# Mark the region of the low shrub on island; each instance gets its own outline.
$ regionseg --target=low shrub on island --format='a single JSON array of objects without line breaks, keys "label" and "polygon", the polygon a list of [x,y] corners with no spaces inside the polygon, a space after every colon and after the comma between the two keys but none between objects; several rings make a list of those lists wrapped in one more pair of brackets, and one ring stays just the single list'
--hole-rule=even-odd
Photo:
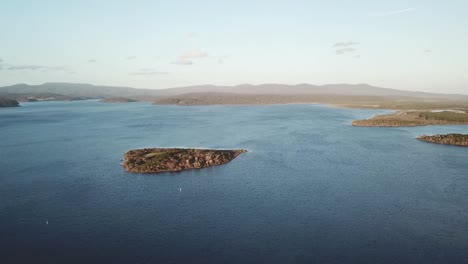
[{"label": "low shrub on island", "polygon": [[6,98],[0,98],[0,107],[15,107],[19,106],[19,102],[15,100]]},{"label": "low shrub on island", "polygon": [[125,153],[122,165],[126,171],[138,173],[154,173],[176,171],[191,169],[196,169],[219,165],[226,163],[234,159],[241,154],[248,151],[242,149],[230,150],[193,149],[169,148],[147,148],[145,149],[139,149],[131,150]]}]

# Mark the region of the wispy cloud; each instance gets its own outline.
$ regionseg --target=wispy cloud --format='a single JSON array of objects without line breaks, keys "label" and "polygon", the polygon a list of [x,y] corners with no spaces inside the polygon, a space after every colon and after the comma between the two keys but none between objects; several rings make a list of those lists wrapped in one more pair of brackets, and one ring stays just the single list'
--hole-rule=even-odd
[{"label": "wispy cloud", "polygon": [[152,68],[142,68],[137,71],[129,73],[129,75],[140,76],[146,76],[163,75],[168,74],[168,72],[158,71]]},{"label": "wispy cloud", "polygon": [[95,63],[98,62],[94,59],[90,59],[89,58],[88,63]]},{"label": "wispy cloud", "polygon": [[416,10],[416,8],[405,8],[407,9],[396,10],[384,12],[377,13],[373,13],[368,16],[377,17],[385,17],[397,15],[405,13],[412,12]]},{"label": "wispy cloud", "polygon": [[137,58],[136,56],[129,56],[124,59],[128,60],[133,60]]},{"label": "wispy cloud", "polygon": [[3,59],[0,58],[0,63],[3,62]]},{"label": "wispy cloud", "polygon": [[340,55],[348,53],[352,53],[356,51],[356,50],[357,49],[353,48],[349,47],[351,48],[344,48],[336,49],[335,52],[337,55]]},{"label": "wispy cloud", "polygon": [[17,65],[15,66],[9,66],[5,69],[9,70],[13,70],[11,71],[18,70],[45,70],[49,68],[47,66],[37,65]]},{"label": "wispy cloud", "polygon": [[209,55],[205,52],[198,50],[190,50],[180,56],[181,58],[190,59],[203,58],[208,56]]},{"label": "wispy cloud", "polygon": [[60,71],[68,73],[76,73],[68,66],[56,66],[36,65],[3,65],[6,67],[1,70],[18,71],[38,71],[36,70],[45,71]]},{"label": "wispy cloud", "polygon": [[354,41],[343,41],[341,42],[337,42],[332,45],[333,49],[334,47],[335,52],[337,55],[341,55],[349,53],[353,53],[357,50],[356,46],[360,44],[359,43]]},{"label": "wispy cloud", "polygon": [[180,58],[178,58],[178,59],[172,62],[172,64],[183,65],[192,65],[193,63],[193,61],[191,60]]},{"label": "wispy cloud", "polygon": [[204,52],[200,50],[190,50],[179,56],[176,60],[172,62],[173,64],[182,65],[190,65],[194,64],[194,59],[198,59],[208,57],[208,53]]},{"label": "wispy cloud", "polygon": [[348,41],[346,42],[338,42],[334,44],[333,43],[333,47],[337,47],[335,48],[342,47],[347,47],[354,46],[359,44],[358,42]]}]

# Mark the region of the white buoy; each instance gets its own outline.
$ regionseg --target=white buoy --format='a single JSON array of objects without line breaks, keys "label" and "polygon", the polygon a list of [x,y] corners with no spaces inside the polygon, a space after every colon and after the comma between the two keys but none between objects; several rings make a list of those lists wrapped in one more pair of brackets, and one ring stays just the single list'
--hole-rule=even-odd
[{"label": "white buoy", "polygon": [[181,192],[181,190],[183,189],[179,188],[179,192]]},{"label": "white buoy", "polygon": [[48,225],[48,220],[46,220],[46,225]]}]

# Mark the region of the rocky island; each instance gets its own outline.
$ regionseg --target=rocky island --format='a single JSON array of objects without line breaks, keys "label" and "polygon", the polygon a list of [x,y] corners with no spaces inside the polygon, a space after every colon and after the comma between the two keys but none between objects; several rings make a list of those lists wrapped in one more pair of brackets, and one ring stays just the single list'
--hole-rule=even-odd
[{"label": "rocky island", "polygon": [[444,144],[448,145],[463,146],[468,147],[468,134],[447,134],[443,135],[434,135],[432,136],[422,135],[416,138],[419,140],[432,143]]},{"label": "rocky island", "polygon": [[446,110],[444,111],[399,111],[391,114],[377,115],[369,119],[353,121],[352,126],[376,127],[404,127],[415,126],[438,125],[468,125],[468,113],[461,110]]},{"label": "rocky island", "polygon": [[125,103],[134,102],[138,102],[138,101],[133,99],[121,97],[113,97],[111,98],[107,98],[100,100],[100,102],[107,103]]},{"label": "rocky island", "polygon": [[122,165],[126,171],[137,173],[153,173],[168,172],[202,168],[224,164],[234,159],[241,154],[248,151],[242,149],[230,150],[195,149],[190,148],[186,149],[178,148],[146,148],[144,149],[137,149],[128,151],[124,155],[124,161]]},{"label": "rocky island", "polygon": [[15,107],[19,106],[19,102],[15,100],[6,98],[0,98],[0,107]]}]

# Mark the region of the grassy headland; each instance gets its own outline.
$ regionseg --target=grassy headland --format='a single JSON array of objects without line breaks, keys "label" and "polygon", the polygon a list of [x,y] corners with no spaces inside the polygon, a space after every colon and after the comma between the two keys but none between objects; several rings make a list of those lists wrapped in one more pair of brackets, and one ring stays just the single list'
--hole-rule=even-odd
[{"label": "grassy headland", "polygon": [[428,111],[398,111],[391,114],[381,115],[377,115],[369,119],[363,120],[359,120],[352,122],[353,126],[383,127],[417,126],[436,125],[468,125],[468,113],[460,110],[454,111],[442,111],[438,112]]}]

